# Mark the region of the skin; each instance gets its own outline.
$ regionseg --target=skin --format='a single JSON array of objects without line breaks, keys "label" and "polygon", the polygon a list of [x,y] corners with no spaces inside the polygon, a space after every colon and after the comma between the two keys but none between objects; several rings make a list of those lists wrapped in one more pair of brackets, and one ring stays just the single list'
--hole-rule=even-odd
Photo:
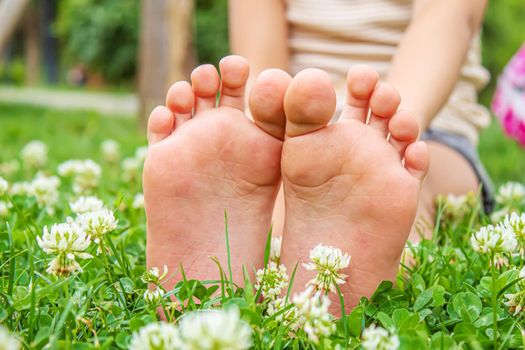
[{"label": "skin", "polygon": [[[184,266],[188,278],[216,279],[220,276],[209,256],[216,256],[223,267],[227,266],[223,214],[228,211],[234,282],[242,281],[242,264],[250,270],[261,267],[266,233],[271,223],[275,197],[283,180],[284,192],[276,207],[276,231],[284,230],[282,260],[289,269],[308,258],[308,251],[319,243],[336,246],[353,255],[350,267],[342,272],[349,275],[349,282],[342,287],[347,309],[355,305],[361,296],[370,296],[381,280],[394,280],[403,248],[411,230],[415,239],[414,216],[430,220],[435,193],[462,193],[475,188],[478,184],[466,161],[452,150],[437,144],[417,142],[420,119],[423,131],[446,99],[454,84],[463,59],[482,13],[481,2],[467,0],[458,5],[453,1],[436,0],[416,3],[416,14],[396,56],[388,83],[379,83],[377,74],[365,66],[356,67],[349,72],[347,102],[340,121],[327,127],[335,107],[335,94],[328,76],[320,70],[305,70],[292,79],[281,70],[266,71],[255,79],[267,67],[288,68],[287,33],[284,4],[280,1],[231,0],[232,49],[248,57],[253,71],[248,73],[247,62],[238,56],[228,57],[221,62],[222,82],[211,66],[199,66],[192,75],[192,84],[177,82],[168,93],[166,105],[156,108],[151,115],[148,130],[150,146],[143,177],[148,227],[147,261],[149,266],[168,265],[171,271],[177,271],[172,283],[180,279],[179,264]],[[301,268],[296,275],[296,288],[304,285],[313,275]],[[426,63],[416,68],[422,69],[436,62],[438,69],[436,74],[414,69],[412,60]],[[252,123],[244,109],[246,84],[251,90],[249,101]],[[430,32],[436,37],[435,47],[421,46]],[[429,151],[434,160],[429,175],[421,190],[421,183],[429,167]],[[435,30],[445,17],[449,26],[446,30]],[[221,101],[215,106],[215,95],[221,87]],[[430,87],[422,96],[420,86],[425,83]],[[445,163],[448,169],[445,177],[440,175]],[[365,117],[371,111],[370,123],[365,124]],[[425,47],[424,61],[418,58]],[[448,50],[451,41],[455,41],[453,50]],[[402,100],[403,110],[397,111]],[[271,50],[273,55],[261,55]]]},{"label": "skin", "polygon": [[[280,160],[284,133],[284,114],[282,100],[291,77],[281,71],[271,70],[260,76],[252,91],[255,123],[248,119],[243,112],[245,84],[248,77],[248,64],[241,56],[231,56],[220,61],[221,80],[213,65],[198,66],[192,73],[192,84],[182,81],[175,83],[168,92],[165,106],[159,106],[151,114],[148,124],[148,152],[143,175],[143,182],[147,220],[147,266],[167,266],[174,277],[168,283],[171,289],[182,277],[181,264],[188,279],[220,280],[219,270],[212,258],[217,258],[225,272],[229,270],[225,236],[225,211],[228,215],[229,235],[233,281],[242,282],[244,265],[249,271],[262,267],[265,242],[270,225],[275,198],[281,182]],[[221,98],[217,107],[215,97],[221,88]]]},{"label": "skin", "polygon": [[[192,85],[179,81],[169,90],[166,105],[157,107],[151,114],[148,125],[149,146],[143,177],[148,236],[147,245],[147,263],[149,267],[166,265],[175,276],[165,287],[172,288],[181,277],[181,264],[188,279],[217,280],[221,276],[211,257],[215,257],[225,269],[228,265],[224,231],[223,212],[228,212],[233,282],[242,283],[244,266],[250,271],[262,267],[265,241],[271,222],[274,202],[282,177],[286,196],[287,214],[281,259],[290,271],[297,262],[305,262],[310,248],[319,243],[336,246],[352,255],[352,265],[343,271],[353,281],[342,287],[348,309],[356,304],[360,296],[369,296],[381,280],[395,278],[401,254],[415,216],[421,183],[430,165],[426,143],[417,142],[418,122],[409,112],[397,111],[400,95],[387,83],[378,85],[378,73],[365,66],[356,66],[348,74],[348,96],[341,120],[327,127],[335,108],[335,91],[326,73],[313,69],[305,70],[292,79],[285,72],[275,69],[263,72],[253,86],[249,100],[254,122],[244,114],[244,92],[248,74],[248,62],[239,56],[228,56],[220,62],[222,82],[213,66],[206,65],[196,68],[192,74]],[[304,285],[313,275],[301,267],[297,272],[295,286]],[[216,107],[214,97],[221,86],[221,99]],[[338,305],[335,299],[332,312],[338,314]],[[370,123],[364,123],[370,110]]]},{"label": "skin", "polygon": [[[486,5],[486,0],[415,0],[414,5],[414,15],[393,59],[391,69],[387,79],[399,92],[401,97],[400,109],[407,110],[417,117],[422,133],[426,130],[451,93],[473,38],[479,30]],[[232,51],[247,58],[252,68],[253,77],[268,67],[288,68],[289,53],[286,40],[288,33],[285,17],[286,9],[284,0],[230,0],[230,39]],[[451,193],[458,195],[477,190],[479,183],[473,170],[467,161],[453,149],[435,142],[428,142],[432,161],[428,176],[423,186],[418,212],[417,224],[412,229],[410,240],[419,241],[421,233],[428,238],[432,231],[432,222],[435,212],[434,202],[437,195]],[[275,232],[282,232],[285,218],[284,193],[280,191],[274,213],[274,222]],[[272,51],[272,55],[264,55],[260,53]]]},{"label": "skin", "polygon": [[[342,272],[348,275],[348,282],[340,286],[348,311],[358,303],[360,297],[371,295],[382,280],[394,280],[399,266],[399,261],[415,217],[421,184],[428,168],[428,150],[425,142],[416,142],[418,135],[418,124],[414,117],[406,111],[397,111],[399,96],[396,90],[387,83],[377,85],[378,73],[365,66],[357,66],[350,70],[347,80],[347,102],[337,123],[327,126],[335,110],[335,92],[327,73],[314,69],[303,70],[293,79],[286,93],[284,103],[287,120],[285,141],[283,147],[281,166],[286,207],[286,214],[281,256],[281,261],[291,271],[297,262],[306,263],[309,259],[309,251],[318,244],[337,247],[351,255],[352,259],[349,267]],[[314,272],[305,270],[300,264],[294,279],[294,290],[299,291],[315,276]],[[330,294],[332,301],[332,313],[340,314],[339,300],[335,294]],[[369,122],[365,123],[369,110],[371,115]],[[392,139],[386,140],[389,133]]]}]

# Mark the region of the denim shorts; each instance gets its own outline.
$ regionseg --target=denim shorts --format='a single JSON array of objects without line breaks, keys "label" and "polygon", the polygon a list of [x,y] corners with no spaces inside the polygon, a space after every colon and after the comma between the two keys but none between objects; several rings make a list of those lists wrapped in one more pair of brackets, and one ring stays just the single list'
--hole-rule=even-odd
[{"label": "denim shorts", "polygon": [[453,149],[462,155],[472,167],[478,179],[481,186],[481,194],[485,213],[491,213],[494,207],[494,188],[491,180],[479,157],[476,149],[466,137],[460,135],[442,131],[435,129],[429,129],[420,137],[424,141],[432,141],[440,143]]}]

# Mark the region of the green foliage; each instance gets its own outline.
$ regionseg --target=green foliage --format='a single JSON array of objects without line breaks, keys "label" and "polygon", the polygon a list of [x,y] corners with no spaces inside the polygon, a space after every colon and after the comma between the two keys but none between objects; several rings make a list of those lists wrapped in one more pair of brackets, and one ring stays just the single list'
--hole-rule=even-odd
[{"label": "green foliage", "polygon": [[60,0],[59,11],[56,23],[56,32],[62,43],[65,53],[66,62],[75,63],[84,63],[91,71],[100,72],[108,81],[119,82],[132,80],[136,72],[138,40],[139,6],[140,0]]},{"label": "green foliage", "polygon": [[493,121],[490,127],[482,132],[479,147],[479,155],[484,165],[496,184],[501,184],[507,181],[519,181],[525,184],[525,158],[523,148],[516,142],[511,139],[504,136],[500,126],[497,121]]},{"label": "green foliage", "polygon": [[523,18],[525,18],[525,3],[521,0],[505,0],[504,2],[500,1],[488,1],[483,28],[483,43],[482,48],[483,60],[483,64],[490,71],[492,78],[491,83],[484,92],[482,96],[483,103],[489,103],[497,78],[503,68],[514,54],[525,42],[525,36],[523,28]]},{"label": "green foliage", "polygon": [[17,85],[22,85],[25,80],[25,68],[26,70],[25,64],[21,58],[16,58],[8,64],[6,62],[0,61],[0,81],[4,80],[8,82],[13,83]]},{"label": "green foliage", "polygon": [[[66,53],[66,61],[73,63],[80,61],[88,65],[90,69],[101,72],[111,82],[119,82],[123,80],[131,80],[136,72],[137,45],[139,17],[139,0],[61,0],[56,28]],[[484,103],[488,103],[494,86],[495,79],[504,66],[525,40],[521,21],[525,16],[525,6],[522,0],[505,0],[505,2],[489,1],[483,28],[483,62],[492,74],[493,80],[484,93],[482,99]],[[195,33],[194,42],[197,52],[198,62],[203,63],[216,62],[229,52],[227,0],[197,0],[195,4]]]},{"label": "green foliage", "polygon": [[[0,143],[4,145],[0,162],[16,158],[21,147],[31,139],[40,138],[49,145],[50,159],[44,171],[53,174],[58,163],[70,158],[91,158],[102,164],[104,177],[96,193],[114,210],[119,222],[118,229],[104,237],[104,243],[110,253],[99,254],[91,247],[93,259],[81,261],[84,272],[65,277],[52,276],[45,272],[49,257],[36,245],[35,238],[41,235],[43,226],[62,221],[72,212],[67,203],[72,196],[70,183],[64,180],[60,188],[60,200],[55,215],[50,215],[39,209],[33,198],[15,197],[9,216],[0,222],[0,323],[18,334],[27,348],[117,349],[126,349],[133,334],[146,325],[159,320],[156,309],[145,302],[143,295],[147,287],[141,278],[145,269],[145,217],[142,210],[134,209],[131,204],[134,194],[141,191],[139,182],[120,181],[119,165],[104,163],[99,150],[100,141],[110,137],[120,142],[123,155],[130,155],[146,140],[136,130],[136,121],[103,118],[91,112],[59,112],[37,108],[2,105],[0,109],[1,124]],[[359,349],[364,329],[373,323],[399,336],[400,349],[491,349],[496,341],[499,349],[520,348],[523,343],[521,331],[525,325],[521,314],[514,315],[504,303],[508,294],[525,288],[518,275],[523,263],[520,257],[505,256],[509,264],[491,265],[490,257],[474,251],[470,243],[471,233],[490,219],[480,214],[478,205],[471,205],[459,218],[447,215],[446,208],[438,210],[436,234],[432,240],[425,240],[410,246],[396,285],[384,281],[369,300],[363,298],[357,307],[343,319],[335,320],[336,329],[333,335],[321,341],[321,346],[328,350],[337,347]],[[233,288],[229,280],[229,266],[222,266],[223,280],[219,282],[180,279],[161,302],[166,318],[174,322],[188,312],[205,308],[226,308],[235,306],[253,329],[254,347],[258,349],[316,349],[302,329],[298,330],[295,337],[289,337],[290,331],[277,317],[291,310],[286,308],[273,316],[264,313],[268,303],[260,301],[260,293],[248,278],[242,286]],[[31,179],[34,173],[21,169],[7,179],[11,182]],[[265,251],[266,261],[270,251],[268,242]],[[177,303],[169,302],[168,296],[175,298]]]},{"label": "green foliage", "polygon": [[228,21],[227,0],[196,0],[195,31],[195,41],[199,63],[216,63],[223,57],[229,54]]}]

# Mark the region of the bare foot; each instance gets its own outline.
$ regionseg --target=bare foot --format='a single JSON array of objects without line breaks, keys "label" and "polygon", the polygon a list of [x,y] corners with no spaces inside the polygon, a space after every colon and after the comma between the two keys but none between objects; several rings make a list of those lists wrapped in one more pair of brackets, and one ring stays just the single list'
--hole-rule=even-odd
[{"label": "bare foot", "polygon": [[[382,280],[395,280],[401,255],[415,218],[421,182],[428,168],[428,153],[426,143],[416,142],[418,134],[418,123],[409,113],[397,110],[400,99],[394,88],[387,84],[378,82],[378,75],[368,67],[356,66],[348,73],[348,90],[347,103],[338,122],[327,127],[335,108],[335,94],[328,75],[320,70],[310,69],[302,71],[292,80],[285,96],[286,126],[286,140],[283,147],[282,168],[286,205],[286,214],[282,254],[282,260],[289,268],[308,260],[309,251],[319,243],[337,247],[353,256],[348,270],[342,272],[348,275],[347,283],[340,286],[348,308],[356,305],[361,296],[371,296]],[[315,275],[299,266],[294,285],[299,291]],[[366,124],[368,112],[371,118]],[[337,308],[337,298],[333,298]],[[392,136],[387,140],[388,132]]]},{"label": "bare foot", "polygon": [[[281,179],[280,163],[285,120],[282,100],[291,78],[282,71],[270,70],[263,73],[253,87],[250,104],[255,123],[246,118],[244,111],[244,92],[249,70],[246,60],[238,56],[228,56],[220,62],[221,79],[213,65],[202,65],[192,72],[192,85],[183,81],[175,83],[168,92],[166,106],[158,107],[151,114],[148,126],[149,149],[143,176],[148,235],[147,250],[147,266],[169,266],[170,272],[178,271],[173,283],[180,279],[180,263],[189,279],[219,279],[219,270],[210,257],[217,257],[227,272],[227,256],[224,211],[228,214],[230,246],[234,281],[242,283],[242,265],[249,269],[262,267],[265,243],[271,222],[272,210]],[[216,96],[220,88],[221,97],[216,107]]]}]

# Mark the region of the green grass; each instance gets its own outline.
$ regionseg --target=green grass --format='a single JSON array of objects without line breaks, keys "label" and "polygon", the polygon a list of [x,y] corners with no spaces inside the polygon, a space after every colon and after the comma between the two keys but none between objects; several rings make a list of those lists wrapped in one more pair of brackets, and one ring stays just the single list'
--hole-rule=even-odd
[{"label": "green grass", "polygon": [[489,128],[484,131],[481,136],[481,140],[478,148],[481,159],[495,183],[499,185],[508,181],[516,181],[525,183],[525,149],[521,147],[518,143],[506,137],[497,121],[494,120]]},{"label": "green grass", "polygon": [[[93,243],[85,250],[93,258],[77,259],[84,271],[57,277],[45,271],[54,254],[46,254],[36,241],[46,227],[75,217],[68,204],[75,196],[69,179],[62,177],[54,213],[43,210],[32,195],[0,196],[0,201],[14,204],[6,217],[0,217],[0,350],[4,327],[15,333],[25,349],[128,349],[134,336],[145,326],[159,322],[158,306],[171,324],[173,334],[184,328],[184,316],[196,310],[233,308],[245,327],[250,326],[253,349],[362,349],[363,331],[372,324],[383,327],[400,340],[400,349],[522,349],[525,340],[521,332],[525,327],[523,316],[504,304],[509,293],[518,293],[517,306],[525,306],[525,283],[517,276],[524,265],[525,223],[513,231],[520,247],[511,252],[498,250],[492,255],[475,249],[470,237],[491,219],[482,214],[474,196],[458,209],[439,207],[434,238],[409,246],[396,285],[384,281],[369,300],[363,298],[357,307],[341,319],[327,317],[322,321],[328,331],[317,342],[300,327],[296,329],[292,324],[305,321],[297,319],[293,293],[272,315],[269,310],[270,299],[260,300],[262,288],[254,289],[255,281],[246,280],[238,287],[231,284],[231,266],[222,266],[222,281],[197,281],[186,278],[181,266],[182,279],[163,284],[150,275],[148,281],[167,289],[164,297],[150,303],[143,297],[148,285],[142,280],[145,272],[146,231],[144,210],[131,206],[135,194],[141,192],[140,177],[124,182],[120,165],[103,162],[99,146],[108,137],[121,143],[123,157],[133,156],[137,147],[145,145],[145,137],[136,120],[107,118],[91,112],[65,112],[26,106],[0,105],[0,162],[18,158],[21,147],[35,138],[44,141],[49,146],[49,160],[42,171],[49,175],[56,175],[58,164],[66,160],[90,158],[102,165],[101,184],[90,192],[101,198],[119,221],[117,228],[103,235],[100,245]],[[515,144],[502,136],[497,125],[492,125],[483,135],[480,147],[487,166],[497,183],[509,180],[523,180],[523,154]],[[37,171],[23,168],[6,179],[11,183],[32,179]],[[275,282],[275,271],[260,274]],[[210,313],[194,313],[194,322]],[[524,211],[524,204],[511,203],[516,210]],[[268,243],[264,254],[267,262],[270,248]],[[288,271],[291,277],[289,284],[293,283],[295,271]],[[213,349],[232,349],[227,346],[218,346]],[[175,271],[169,271],[168,279],[172,277]],[[226,224],[225,241],[229,238]]]},{"label": "green grass", "polygon": [[133,118],[128,119],[104,117],[95,112],[87,111],[62,111],[24,105],[16,105],[0,104],[0,143],[2,147],[0,154],[0,161],[11,159],[17,155],[23,145],[32,140],[37,139],[44,141],[49,147],[53,155],[51,162],[55,164],[71,158],[100,158],[99,144],[106,139],[114,139],[121,144],[124,154],[132,152],[135,148],[146,144],[145,131],[140,128],[137,120]]},{"label": "green grass", "polygon": [[[104,140],[110,138],[117,140],[123,147],[124,153],[131,152],[136,147],[146,143],[144,130],[140,128],[136,119],[115,119],[102,116],[94,112],[64,111],[21,105],[0,104],[0,143],[2,147],[0,154],[0,161],[9,159],[16,155],[24,144],[33,139],[39,139],[47,143],[53,151],[53,162],[60,162],[73,157],[77,158],[96,157],[99,152],[98,145]],[[479,147],[480,157],[496,184],[500,184],[511,180],[525,182],[525,152],[518,144],[504,136],[498,123],[494,121],[489,128],[482,133]]]}]

